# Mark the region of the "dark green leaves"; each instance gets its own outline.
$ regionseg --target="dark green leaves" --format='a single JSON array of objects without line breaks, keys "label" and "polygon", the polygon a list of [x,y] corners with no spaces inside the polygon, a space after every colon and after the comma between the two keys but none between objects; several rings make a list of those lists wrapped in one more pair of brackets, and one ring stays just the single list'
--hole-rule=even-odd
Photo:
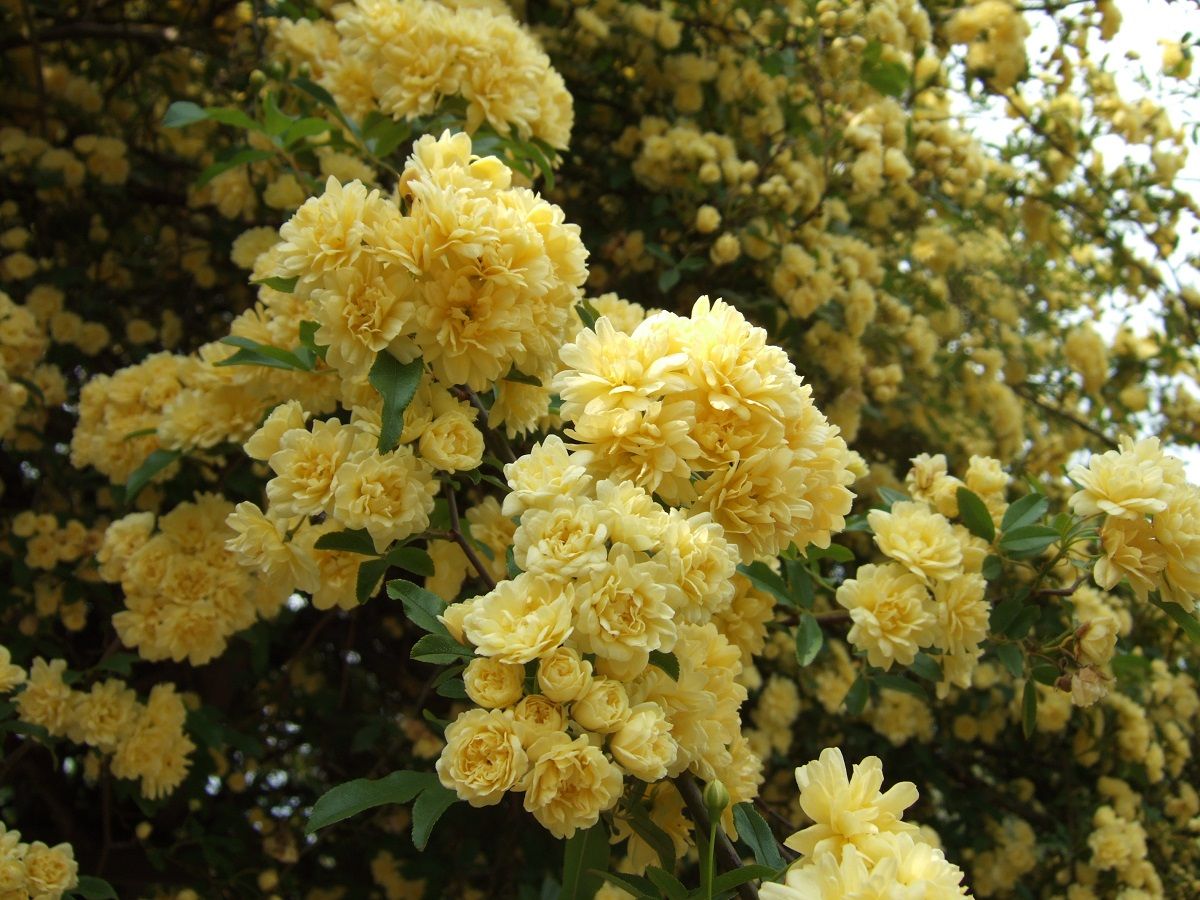
[{"label": "dark green leaves", "polygon": [[801,667],[807,666],[815,660],[823,644],[823,633],[820,625],[814,616],[805,614],[800,617],[795,638],[796,658]]},{"label": "dark green leaves", "polygon": [[1015,558],[1024,558],[1038,555],[1053,543],[1061,538],[1059,532],[1054,528],[1042,525],[1028,525],[1003,533],[998,547],[1008,556]]},{"label": "dark green leaves", "polygon": [[795,602],[790,595],[787,587],[782,578],[772,570],[765,562],[757,561],[748,565],[744,564],[738,565],[737,571],[749,580],[754,587],[773,596],[780,602],[788,606],[796,606]]},{"label": "dark green leaves", "polygon": [[298,276],[289,277],[279,276],[270,276],[254,283],[266,286],[283,293],[293,293],[299,280]]},{"label": "dark green leaves", "polygon": [[383,398],[379,447],[381,454],[395,450],[404,427],[404,413],[416,392],[423,373],[423,364],[419,358],[408,363],[401,363],[386,351],[378,354],[368,376],[370,383]]},{"label": "dark green leaves", "polygon": [[399,771],[377,780],[358,779],[336,786],[324,794],[315,804],[306,827],[306,833],[311,833],[379,805],[410,802],[423,790],[436,782],[436,774]]},{"label": "dark green leaves", "polygon": [[105,880],[97,877],[80,875],[76,887],[67,893],[89,900],[118,900],[118,896],[113,887]]},{"label": "dark green leaves", "polygon": [[174,128],[184,127],[191,124],[208,119],[208,114],[205,109],[190,101],[176,101],[170,105],[162,121],[163,127]]},{"label": "dark green leaves", "polygon": [[871,40],[863,50],[860,72],[863,81],[880,93],[887,96],[898,97],[902,95],[908,86],[910,79],[908,68],[898,61],[882,59],[883,45],[877,40]]},{"label": "dark green leaves", "polygon": [[457,799],[456,793],[442,785],[434,776],[429,776],[433,779],[417,798],[412,810],[412,839],[417,850],[424,850],[434,827],[442,815]]},{"label": "dark green leaves", "polygon": [[585,298],[575,305],[575,309],[584,327],[593,330],[599,317],[598,313],[590,302]]},{"label": "dark green leaves", "polygon": [[363,555],[376,556],[377,552],[373,540],[365,529],[345,530],[323,534],[316,541],[314,545],[315,549],[354,553]]},{"label": "dark green leaves", "polygon": [[1005,533],[1033,524],[1043,517],[1049,508],[1049,502],[1043,495],[1032,493],[1017,500],[1009,506],[1004,515],[1001,524],[1001,530]]},{"label": "dark green leaves", "polygon": [[1183,631],[1192,642],[1200,644],[1200,622],[1177,603],[1153,599],[1154,604],[1164,611]]},{"label": "dark green leaves", "polygon": [[990,514],[982,499],[964,486],[957,489],[957,496],[960,518],[971,533],[990,543],[995,539],[995,528]]},{"label": "dark green leaves", "polygon": [[1014,644],[999,644],[993,649],[996,655],[1013,677],[1020,677],[1024,668],[1024,657],[1019,647]]},{"label": "dark green leaves", "polygon": [[156,449],[147,458],[130,476],[125,486],[125,503],[130,504],[145,485],[151,481],[154,477],[180,458],[182,451],[176,450]]},{"label": "dark green leaves", "polygon": [[858,715],[862,713],[869,697],[869,682],[861,673],[848,690],[844,698],[843,703],[848,713],[852,715]]},{"label": "dark green leaves", "polygon": [[387,591],[389,597],[401,600],[406,616],[421,629],[429,633],[449,637],[449,633],[437,617],[443,613],[447,604],[438,596],[406,580],[397,579],[388,582]]},{"label": "dark green leaves", "polygon": [[411,651],[411,657],[415,660],[437,665],[443,665],[453,663],[472,658],[474,654],[472,648],[459,643],[448,635],[434,634],[427,634],[418,640]]},{"label": "dark green leaves", "polygon": [[757,862],[776,871],[783,868],[786,863],[773,834],[768,824],[749,801],[734,805],[733,816],[739,839],[751,849]]},{"label": "dark green leaves", "polygon": [[218,367],[240,365],[256,365],[287,370],[311,372],[315,367],[315,360],[307,348],[301,347],[294,351],[290,351],[257,342],[248,338],[237,336],[228,336],[220,342],[239,348],[237,352],[225,359],[214,364]]},{"label": "dark green leaves", "polygon": [[608,868],[609,852],[609,839],[603,822],[599,822],[590,829],[578,831],[565,842],[561,900],[592,900],[605,879],[599,874]]},{"label": "dark green leaves", "polygon": [[649,662],[660,669],[674,680],[678,680],[680,672],[679,662],[674,653],[659,651],[650,651],[649,658]]}]

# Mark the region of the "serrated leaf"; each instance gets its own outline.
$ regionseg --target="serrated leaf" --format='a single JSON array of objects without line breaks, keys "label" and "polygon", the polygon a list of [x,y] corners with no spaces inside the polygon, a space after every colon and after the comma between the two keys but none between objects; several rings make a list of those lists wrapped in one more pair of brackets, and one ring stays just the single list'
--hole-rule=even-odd
[{"label": "serrated leaf", "polygon": [[1024,668],[1024,657],[1019,647],[1014,644],[997,644],[994,649],[995,654],[1005,667],[1016,679],[1022,675]]},{"label": "serrated leaf", "polygon": [[359,603],[365,603],[374,593],[380,581],[384,576],[391,565],[389,558],[385,557],[367,559],[360,563],[357,573],[356,586],[356,597]]},{"label": "serrated leaf", "polygon": [[401,363],[384,350],[377,355],[368,377],[370,383],[382,397],[381,425],[379,441],[379,452],[385,453],[395,450],[404,427],[404,413],[419,387],[424,369],[420,357],[408,363]]},{"label": "serrated leaf", "polygon": [[365,529],[347,529],[321,535],[314,544],[314,549],[354,553],[369,556],[378,556],[373,540]]},{"label": "serrated leaf", "polygon": [[561,900],[592,900],[604,882],[601,874],[608,868],[609,854],[609,839],[604,823],[600,822],[586,830],[577,830],[573,836],[565,840]]},{"label": "serrated leaf", "polygon": [[1155,598],[1152,602],[1166,613],[1181,629],[1192,642],[1200,644],[1200,622],[1179,604]]},{"label": "serrated leaf", "polygon": [[795,637],[795,645],[797,662],[802,667],[806,667],[814,661],[819,653],[823,644],[823,633],[820,625],[813,615],[802,615],[798,624]]},{"label": "serrated leaf", "polygon": [[1040,617],[1041,613],[1040,608],[1033,606],[1027,606],[1017,615],[1004,631],[1004,635],[1014,640],[1022,640]]},{"label": "serrated leaf", "polygon": [[1049,501],[1045,497],[1035,493],[1031,493],[1017,500],[1010,505],[1003,516],[1001,524],[1001,531],[1006,533],[1012,530],[1032,524],[1044,516],[1049,507]]},{"label": "serrated leaf", "polygon": [[177,450],[156,449],[146,459],[129,477],[126,483],[124,497],[126,504],[130,504],[141,490],[157,475],[168,467],[182,456],[182,452]]},{"label": "serrated leaf", "polygon": [[744,564],[737,565],[737,571],[749,580],[754,587],[773,596],[780,602],[788,606],[796,605],[781,577],[772,570],[765,562],[757,561],[748,565]]},{"label": "serrated leaf", "polygon": [[419,850],[424,850],[427,845],[433,829],[437,822],[447,809],[458,800],[457,794],[435,780],[426,787],[417,798],[412,810],[412,835],[414,846]]},{"label": "serrated leaf", "polygon": [[1023,604],[1023,597],[1013,596],[994,606],[990,614],[989,627],[992,632],[1002,633],[1012,622],[1021,611]]},{"label": "serrated leaf", "polygon": [[431,784],[438,784],[436,775],[429,773],[398,771],[378,780],[357,779],[334,787],[320,797],[314,805],[305,828],[307,835],[376,806],[393,803],[408,803]]},{"label": "serrated leaf", "polygon": [[995,538],[995,527],[990,514],[984,502],[975,493],[964,487],[958,487],[957,494],[959,517],[970,532],[990,544]]},{"label": "serrated leaf", "polygon": [[657,667],[674,680],[678,680],[680,673],[679,661],[675,654],[671,652],[656,650],[649,653],[649,663]]},{"label": "serrated leaf", "polygon": [[757,862],[776,871],[784,867],[786,862],[770,827],[766,821],[756,810],[751,802],[734,804],[733,816],[739,839],[751,849]]},{"label": "serrated leaf", "polygon": [[391,566],[403,569],[414,574],[428,577],[434,575],[434,566],[431,556],[422,548],[405,546],[397,548],[388,553],[386,558]]},{"label": "serrated leaf", "polygon": [[412,659],[433,664],[442,665],[456,662],[462,659],[471,659],[474,655],[472,648],[459,643],[449,636],[438,634],[426,634],[415,643],[411,652]]},{"label": "serrated leaf", "polygon": [[1036,721],[1038,701],[1038,697],[1035,683],[1031,680],[1026,682],[1023,693],[1022,706],[1022,730],[1027,740],[1036,732]]},{"label": "serrated leaf", "polygon": [[400,599],[407,618],[424,631],[449,637],[449,632],[437,617],[445,611],[447,604],[438,596],[408,581],[401,579],[388,581],[386,594],[393,599]]},{"label": "serrated leaf", "polygon": [[1002,575],[1003,567],[1001,559],[994,554],[989,554],[984,560],[982,565],[981,572],[985,580],[990,581],[996,580]]}]

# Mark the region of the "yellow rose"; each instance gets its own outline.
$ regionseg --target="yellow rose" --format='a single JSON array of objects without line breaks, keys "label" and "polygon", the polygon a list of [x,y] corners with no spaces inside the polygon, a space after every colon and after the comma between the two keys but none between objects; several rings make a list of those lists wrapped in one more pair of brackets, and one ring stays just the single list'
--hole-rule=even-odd
[{"label": "yellow rose", "polygon": [[463,676],[467,694],[478,706],[488,709],[501,708],[511,706],[520,700],[523,694],[524,674],[523,667],[484,657],[479,657],[472,660],[467,666]]},{"label": "yellow rose", "polygon": [[25,857],[26,890],[34,897],[49,896],[58,896],[77,885],[77,864],[73,857],[72,847],[65,842],[52,848],[41,842],[35,842],[30,845]]},{"label": "yellow rose", "polygon": [[664,778],[669,767],[675,762],[679,747],[670,735],[671,726],[660,706],[652,701],[636,705],[630,712],[626,721],[612,737],[610,747],[614,759],[632,775],[646,782],[651,782]]},{"label": "yellow rose", "polygon": [[567,724],[567,717],[562,705],[551,700],[541,694],[532,694],[524,697],[511,711],[513,717],[520,727],[522,743],[527,747],[531,746],[535,741],[546,733],[563,731]]},{"label": "yellow rose", "polygon": [[572,705],[571,712],[572,718],[585,728],[591,731],[602,733],[613,732],[623,725],[629,714],[629,702],[624,686],[618,681],[603,677],[594,679],[585,694]]},{"label": "yellow rose", "polygon": [[481,655],[493,657],[505,662],[521,665],[556,649],[571,634],[574,593],[572,585],[557,584],[527,573],[523,573],[515,579],[502,582],[489,593],[474,600],[470,610],[463,619],[463,632]]},{"label": "yellow rose", "polygon": [[456,791],[459,797],[476,808],[498,804],[506,791],[520,789],[529,767],[528,757],[520,742],[513,718],[501,711],[473,709],[461,715],[445,730],[446,744],[436,764],[436,770],[443,786]]},{"label": "yellow rose", "polygon": [[564,732],[543,735],[530,749],[529,755],[534,762],[525,796],[524,807],[549,831],[558,838],[571,838],[577,830],[589,828],[598,821],[600,813],[616,804],[622,789],[621,770],[583,736],[573,740]]},{"label": "yellow rose", "polygon": [[575,701],[585,693],[590,685],[592,676],[592,665],[587,661],[582,659],[577,651],[571,648],[561,647],[540,660],[537,675],[539,685],[545,696],[554,701],[562,703]]},{"label": "yellow rose", "polygon": [[483,435],[467,415],[457,411],[451,411],[438,416],[423,432],[419,441],[420,455],[437,469],[445,471],[468,471],[478,468],[481,463],[484,448]]}]

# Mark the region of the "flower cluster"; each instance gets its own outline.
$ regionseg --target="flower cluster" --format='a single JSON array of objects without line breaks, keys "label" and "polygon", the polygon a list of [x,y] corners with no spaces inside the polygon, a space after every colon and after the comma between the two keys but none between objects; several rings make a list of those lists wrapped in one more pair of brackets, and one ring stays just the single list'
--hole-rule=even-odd
[{"label": "flower cluster", "polygon": [[4,896],[37,898],[35,900],[56,900],[78,885],[78,867],[72,846],[66,842],[51,847],[40,841],[28,843],[22,841],[20,832],[9,828],[0,821],[0,891]]},{"label": "flower cluster", "polygon": [[113,624],[125,646],[136,647],[143,659],[187,661],[201,666],[224,652],[228,638],[262,618],[274,617],[290,590],[240,566],[237,557],[224,546],[233,534],[225,523],[234,506],[219,495],[199,494],[193,502],[184,502],[156,520],[153,513],[134,513],[115,521],[107,530],[97,556],[103,579],[123,586],[126,608],[113,616]]},{"label": "flower cluster", "polygon": [[915,824],[903,820],[903,812],[919,798],[915,785],[903,781],[880,793],[883,777],[881,759],[872,756],[855,765],[848,776],[841,750],[827,747],[816,760],[796,769],[800,808],[814,824],[790,836],[784,844],[801,855],[788,871],[783,885],[763,884],[759,895],[766,900],[846,900],[863,897],[913,896],[934,900],[950,900],[969,896],[962,883],[963,873]]},{"label": "flower cluster", "polygon": [[534,38],[505,11],[467,5],[457,8],[426,0],[357,0],[333,8],[336,23],[326,19],[278,19],[273,30],[277,49],[284,58],[308,64],[316,81],[328,90],[346,113],[361,118],[376,110],[396,119],[409,120],[435,113],[445,99],[461,97],[466,103],[466,125],[472,132],[485,122],[502,136],[512,130],[526,138],[538,138],[555,148],[566,149],[572,124],[572,100],[560,76]]},{"label": "flower cluster", "polygon": [[1070,507],[1081,516],[1105,516],[1099,531],[1103,554],[1094,567],[1094,579],[1102,588],[1111,589],[1126,579],[1136,595],[1144,601],[1151,590],[1157,590],[1162,598],[1192,611],[1200,594],[1200,489],[1186,481],[1182,462],[1164,453],[1157,438],[1137,440],[1123,437],[1119,449],[1092,456],[1087,465],[1073,468],[1069,474],[1080,488],[1070,497]]},{"label": "flower cluster", "polygon": [[187,711],[173,684],[163,683],[154,686],[146,703],[139,702],[135,691],[120,679],[112,678],[94,682],[88,691],[75,690],[65,682],[66,660],[36,658],[28,672],[11,663],[7,648],[0,646],[0,695],[24,686],[14,701],[21,720],[45,729],[51,737],[65,737],[111,757],[112,773],[121,778],[140,781],[141,795],[153,800],[174,792],[187,774],[194,745],[183,730]]},{"label": "flower cluster", "polygon": [[688,319],[665,311],[648,317],[627,335],[603,319],[561,349],[565,368],[555,376],[554,387],[562,397],[561,417],[573,424],[565,433],[576,441],[571,457],[596,477],[632,482],[670,504],[709,514],[736,546],[743,561],[773,557],[789,545],[828,547],[831,533],[841,530],[850,507],[853,457],[839,433],[812,403],[810,387],[803,382],[785,353],[767,343],[767,335],[725,302],[700,298]]}]

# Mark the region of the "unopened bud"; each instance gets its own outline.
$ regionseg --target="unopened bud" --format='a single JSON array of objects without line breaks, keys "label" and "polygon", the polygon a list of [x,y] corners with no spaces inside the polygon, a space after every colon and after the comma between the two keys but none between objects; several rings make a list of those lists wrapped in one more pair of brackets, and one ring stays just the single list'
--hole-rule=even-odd
[{"label": "unopened bud", "polygon": [[711,782],[704,788],[703,799],[707,808],[710,819],[714,821],[719,818],[730,803],[730,796],[724,784],[719,779]]}]

